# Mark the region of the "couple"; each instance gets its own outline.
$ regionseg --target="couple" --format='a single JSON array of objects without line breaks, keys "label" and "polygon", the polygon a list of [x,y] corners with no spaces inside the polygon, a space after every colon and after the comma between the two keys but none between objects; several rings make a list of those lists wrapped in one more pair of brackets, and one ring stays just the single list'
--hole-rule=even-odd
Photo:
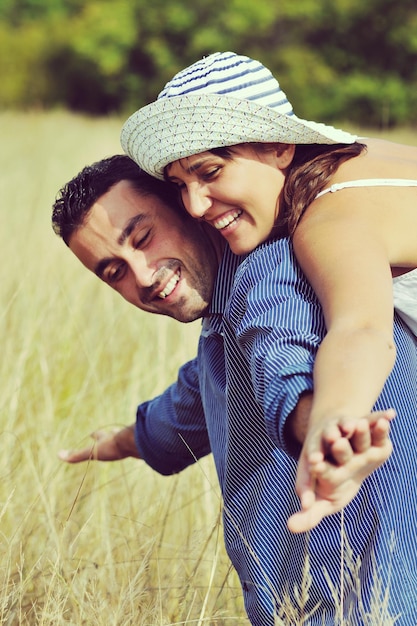
[{"label": "couple", "polygon": [[[197,359],[181,368],[177,383],[158,398],[139,406],[135,425],[97,443],[97,458],[106,459],[137,455],[163,474],[175,473],[211,451],[214,456],[225,503],[225,539],[228,552],[240,576],[248,615],[253,624],[274,624],[274,615],[280,616],[280,601],[287,592],[296,606],[295,587],[301,588],[307,556],[312,583],[307,601],[298,614],[309,624],[335,624],[338,618],[334,600],[340,590],[341,513],[327,517],[307,535],[290,533],[287,522],[298,531],[315,526],[322,516],[340,508],[354,495],[362,479],[390,455],[386,420],[377,416],[358,422],[351,439],[336,437],[316,476],[316,501],[298,515],[299,503],[294,490],[298,454],[306,432],[311,400],[313,361],[326,329],[320,305],[297,265],[289,238],[267,241],[250,255],[234,256],[216,230],[187,218],[174,206],[170,187],[143,174],[127,157],[115,157],[83,171],[62,192],[54,207],[54,227],[83,263],[135,305],[150,312],[168,314],[184,322],[204,316]],[[355,498],[344,508],[344,538],[361,576],[353,582],[347,571],[344,592],[345,619],[351,624],[366,623],[378,579],[389,595],[389,614],[399,617],[398,624],[416,624],[414,519],[416,486],[414,453],[404,443],[413,437],[416,398],[416,345],[406,326],[397,317],[394,330],[398,354],[396,363],[375,408],[395,406],[398,414],[391,429],[395,452],[388,461],[366,479]],[[82,451],[65,456],[68,461],[84,460],[89,453]]]}]

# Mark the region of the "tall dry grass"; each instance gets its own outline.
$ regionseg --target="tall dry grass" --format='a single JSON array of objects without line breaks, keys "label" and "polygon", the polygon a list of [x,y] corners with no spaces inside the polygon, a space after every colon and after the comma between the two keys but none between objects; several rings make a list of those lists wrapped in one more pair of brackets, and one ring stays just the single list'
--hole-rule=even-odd
[{"label": "tall dry grass", "polygon": [[236,575],[231,570],[223,549],[219,492],[211,457],[175,477],[160,477],[142,463],[129,458],[121,463],[68,466],[57,459],[58,449],[88,445],[91,430],[134,422],[136,404],[158,393],[174,380],[179,365],[195,355],[199,324],[183,325],[169,319],[140,313],[85,270],[50,228],[51,206],[58,188],[87,163],[120,151],[118,139],[121,123],[118,119],[94,120],[62,113],[23,115],[3,112],[0,116],[2,149],[0,155],[1,273],[0,342],[2,353],[0,368],[0,623],[9,626],[55,625],[140,626],[179,624],[247,624]]}]

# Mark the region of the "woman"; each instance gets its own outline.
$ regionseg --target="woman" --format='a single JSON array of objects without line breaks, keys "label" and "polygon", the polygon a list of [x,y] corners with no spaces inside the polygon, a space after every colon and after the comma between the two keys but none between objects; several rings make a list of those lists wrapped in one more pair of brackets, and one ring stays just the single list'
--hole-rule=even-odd
[{"label": "woman", "polygon": [[[122,133],[122,144],[126,152],[151,175],[169,180],[178,185],[185,208],[192,215],[208,222],[220,231],[236,254],[246,253],[271,236],[291,236],[299,263],[316,292],[323,306],[328,332],[318,352],[314,373],[314,399],[308,435],[301,458],[302,465],[312,464],[316,473],[324,470],[323,460],[329,447],[341,445],[338,463],[342,463],[349,450],[344,445],[361,417],[370,412],[394,364],[395,346],[392,337],[393,304],[417,335],[417,245],[414,237],[417,227],[417,149],[374,139],[358,141],[356,137],[340,130],[298,118],[276,80],[266,68],[256,61],[229,52],[213,54],[180,72],[165,87],[155,102],[138,111],[125,123]],[[298,485],[303,507],[308,508],[314,493],[300,477]]]}]

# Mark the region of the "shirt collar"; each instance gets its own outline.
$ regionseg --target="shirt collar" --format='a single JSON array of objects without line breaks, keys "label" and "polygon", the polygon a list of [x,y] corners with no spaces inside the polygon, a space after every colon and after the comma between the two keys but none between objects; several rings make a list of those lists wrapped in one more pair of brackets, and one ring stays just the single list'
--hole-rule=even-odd
[{"label": "shirt collar", "polygon": [[213,293],[209,309],[209,315],[222,315],[225,309],[232,290],[235,274],[240,263],[245,259],[247,255],[238,256],[232,253],[229,247],[226,246],[218,271],[214,286]]}]

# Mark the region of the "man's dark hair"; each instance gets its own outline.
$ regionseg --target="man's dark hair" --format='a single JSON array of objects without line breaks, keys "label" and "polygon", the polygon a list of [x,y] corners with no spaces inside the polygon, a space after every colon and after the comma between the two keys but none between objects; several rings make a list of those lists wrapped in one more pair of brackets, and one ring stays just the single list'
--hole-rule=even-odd
[{"label": "man's dark hair", "polygon": [[124,180],[130,181],[135,189],[142,195],[155,195],[174,209],[178,207],[176,190],[169,183],[161,181],[147,174],[131,159],[125,155],[116,155],[101,160],[83,168],[79,174],[61,188],[53,205],[52,220],[52,226],[55,233],[61,237],[68,246],[72,234],[85,223],[87,217],[94,203],[117,183]]}]

